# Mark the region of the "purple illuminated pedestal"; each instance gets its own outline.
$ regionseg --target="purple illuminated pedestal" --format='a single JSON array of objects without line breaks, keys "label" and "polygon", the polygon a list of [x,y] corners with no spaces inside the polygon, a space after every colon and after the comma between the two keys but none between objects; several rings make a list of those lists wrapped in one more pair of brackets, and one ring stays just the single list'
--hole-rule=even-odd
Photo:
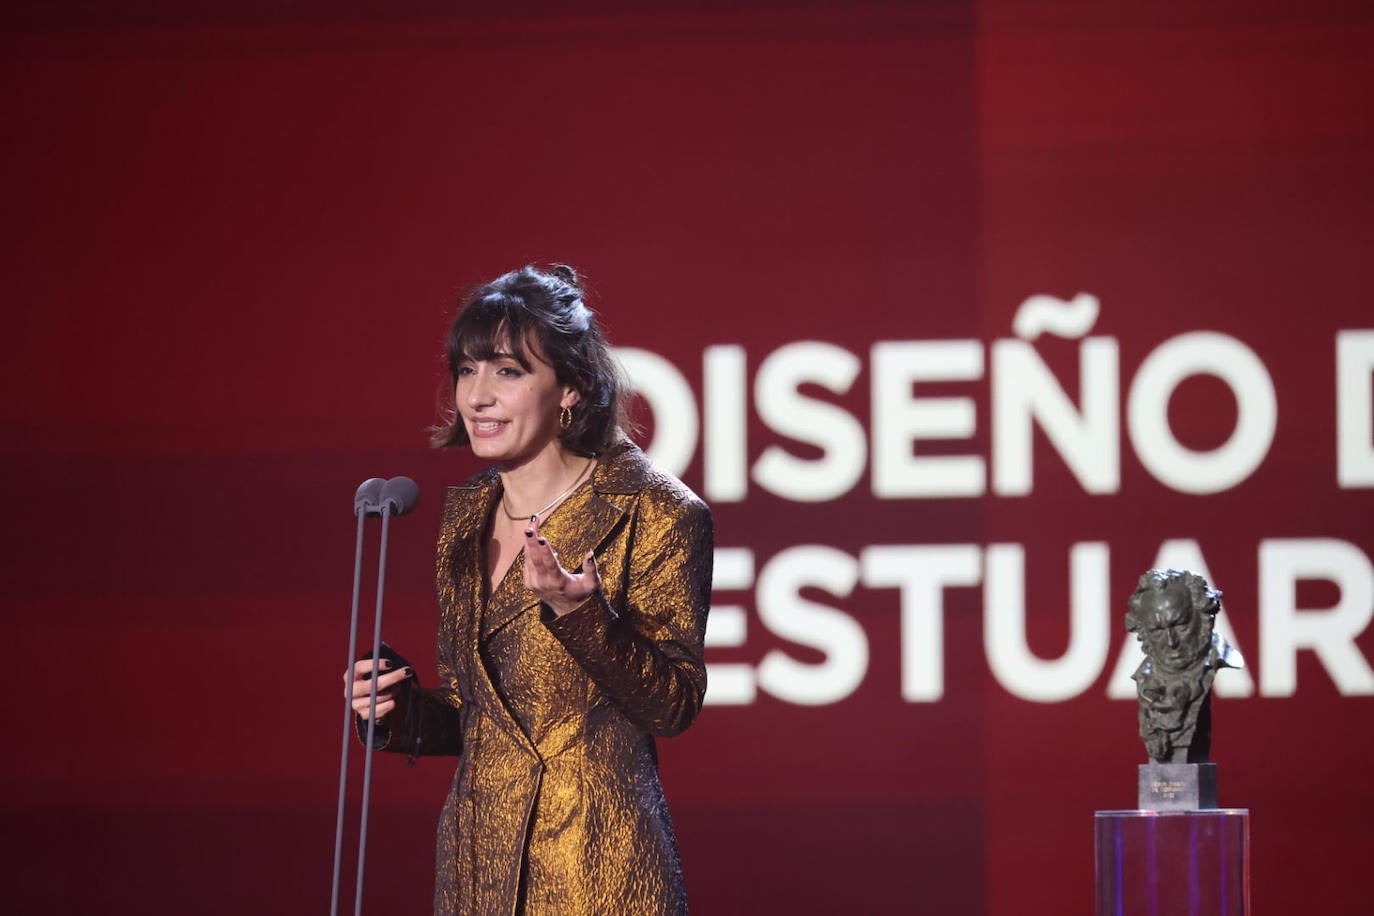
[{"label": "purple illuminated pedestal", "polygon": [[1247,809],[1204,809],[1160,812],[1145,810],[1101,811],[1095,812],[1096,916],[1243,916],[1250,913],[1249,864],[1249,813]]}]

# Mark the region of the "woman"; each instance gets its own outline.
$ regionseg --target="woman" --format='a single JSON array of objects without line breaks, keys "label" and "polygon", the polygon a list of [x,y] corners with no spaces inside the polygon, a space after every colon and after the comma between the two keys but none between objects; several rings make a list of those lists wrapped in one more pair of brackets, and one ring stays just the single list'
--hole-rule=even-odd
[{"label": "woman", "polygon": [[[448,359],[454,394],[452,421],[434,436],[435,446],[468,445],[494,468],[447,492],[437,553],[437,585],[441,617],[437,657],[441,686],[431,690],[403,690],[412,672],[381,667],[377,716],[389,750],[412,751],[398,735],[418,733],[419,753],[462,755],[438,827],[436,914],[682,914],[687,908],[675,840],[658,776],[655,737],[676,735],[692,724],[706,689],[702,649],[712,566],[712,527],[708,507],[679,481],[653,466],[621,432],[626,393],[573,270],[559,266],[544,272],[526,266],[477,290],[449,328]],[[354,709],[367,714],[371,660],[354,666]]]}]

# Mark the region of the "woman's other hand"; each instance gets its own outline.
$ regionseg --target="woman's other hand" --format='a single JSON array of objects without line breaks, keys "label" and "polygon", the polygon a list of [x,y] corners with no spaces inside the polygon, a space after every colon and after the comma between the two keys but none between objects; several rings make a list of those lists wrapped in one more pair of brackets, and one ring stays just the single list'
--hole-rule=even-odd
[{"label": "woman's other hand", "polygon": [[600,588],[601,582],[594,555],[591,551],[584,557],[582,573],[570,573],[560,564],[557,552],[539,532],[541,521],[536,515],[526,529],[524,584],[559,616],[566,614],[578,607]]},{"label": "woman's other hand", "polygon": [[[396,707],[396,695],[400,684],[414,674],[413,669],[408,667],[392,670],[390,660],[383,658],[381,662],[381,674],[377,681],[378,689],[376,710],[379,721]],[[352,696],[351,706],[356,714],[366,720],[370,705],[371,677],[373,669],[373,660],[369,658],[356,662],[351,670],[352,680],[351,690]],[[343,678],[348,681],[349,676],[347,672]]]}]

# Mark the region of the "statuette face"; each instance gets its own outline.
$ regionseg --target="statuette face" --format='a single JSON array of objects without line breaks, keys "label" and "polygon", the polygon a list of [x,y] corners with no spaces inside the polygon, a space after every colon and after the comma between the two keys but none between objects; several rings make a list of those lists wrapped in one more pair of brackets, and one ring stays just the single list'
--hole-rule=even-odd
[{"label": "statuette face", "polygon": [[1204,658],[1211,646],[1212,619],[1205,613],[1195,611],[1189,594],[1180,582],[1176,581],[1161,590],[1151,590],[1142,594],[1138,603],[1137,632],[1146,655],[1160,672],[1182,672],[1192,667]]},{"label": "statuette face", "polygon": [[1211,736],[1210,691],[1215,672],[1221,667],[1241,667],[1239,656],[1214,630],[1215,618],[1220,611],[1222,594],[1195,573],[1175,570],[1151,570],[1140,577],[1138,587],[1129,600],[1125,624],[1139,639],[1146,658],[1131,677],[1137,682],[1140,734],[1152,763],[1207,763]]}]

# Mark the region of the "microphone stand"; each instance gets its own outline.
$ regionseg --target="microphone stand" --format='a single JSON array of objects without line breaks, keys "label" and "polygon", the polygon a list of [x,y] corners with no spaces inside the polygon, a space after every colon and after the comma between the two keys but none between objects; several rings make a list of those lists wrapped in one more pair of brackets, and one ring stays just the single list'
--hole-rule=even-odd
[{"label": "microphone stand", "polygon": [[[376,721],[376,708],[380,670],[382,619],[390,518],[410,511],[418,499],[418,489],[409,478],[399,477],[389,481],[373,477],[360,485],[355,496],[354,510],[358,520],[356,540],[347,670],[350,676],[356,658],[362,559],[365,521],[368,516],[381,516],[381,528],[372,651],[373,669],[370,677],[369,706],[365,744],[362,805],[359,833],[354,915],[361,916]],[[344,694],[344,709],[330,916],[338,916],[349,751],[353,723],[352,694],[353,680],[346,678]]]},{"label": "microphone stand", "polygon": [[383,504],[381,512],[381,536],[372,656],[373,662],[373,675],[370,680],[369,712],[365,746],[364,768],[355,897],[355,916],[361,916],[372,769],[375,750],[376,708],[381,656],[381,633],[383,609],[383,595],[391,508],[389,504]]}]

